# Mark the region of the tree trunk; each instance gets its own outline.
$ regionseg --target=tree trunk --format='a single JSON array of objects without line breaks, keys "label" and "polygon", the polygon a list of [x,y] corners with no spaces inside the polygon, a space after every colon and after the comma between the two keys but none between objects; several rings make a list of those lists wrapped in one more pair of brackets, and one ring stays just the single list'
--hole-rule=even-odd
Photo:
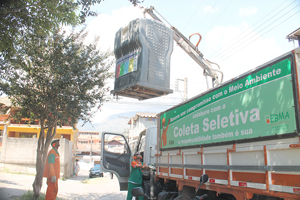
[{"label": "tree trunk", "polygon": [[41,129],[39,137],[37,150],[36,165],[36,174],[35,179],[33,183],[33,197],[34,199],[38,199],[40,195],[41,187],[42,189],[43,179],[43,174],[47,156],[49,147],[51,142],[53,139],[56,133],[56,132],[52,134],[53,128],[53,126],[49,126],[47,133],[46,141],[44,143],[44,130],[45,130],[44,126],[44,122],[45,121],[41,120]]}]

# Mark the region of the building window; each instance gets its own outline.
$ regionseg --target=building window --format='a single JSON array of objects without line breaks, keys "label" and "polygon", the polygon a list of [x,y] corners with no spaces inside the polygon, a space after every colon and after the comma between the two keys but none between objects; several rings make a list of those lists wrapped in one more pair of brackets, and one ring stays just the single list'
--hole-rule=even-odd
[{"label": "building window", "polygon": [[32,137],[37,136],[37,134],[35,133],[20,133],[19,137],[22,138],[34,138]]},{"label": "building window", "polygon": [[155,121],[155,118],[146,118],[146,121]]}]

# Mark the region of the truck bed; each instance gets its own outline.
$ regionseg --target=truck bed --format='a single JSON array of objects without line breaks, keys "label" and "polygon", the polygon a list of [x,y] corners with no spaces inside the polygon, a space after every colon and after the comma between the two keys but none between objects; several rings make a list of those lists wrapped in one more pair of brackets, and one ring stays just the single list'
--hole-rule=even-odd
[{"label": "truck bed", "polygon": [[209,176],[209,182],[202,186],[203,189],[218,191],[220,193],[232,193],[235,189],[237,196],[246,197],[255,194],[259,194],[291,199],[300,199],[300,159],[299,137],[283,139],[238,144],[209,147],[163,151],[158,157],[158,162],[157,176],[167,181],[172,180],[177,181],[179,191],[185,185],[196,187],[199,185],[200,176],[205,173]]}]

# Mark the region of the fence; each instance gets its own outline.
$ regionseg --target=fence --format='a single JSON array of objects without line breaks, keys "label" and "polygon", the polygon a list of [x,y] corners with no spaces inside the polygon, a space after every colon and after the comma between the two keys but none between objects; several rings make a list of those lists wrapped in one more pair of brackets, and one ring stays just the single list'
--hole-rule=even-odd
[{"label": "fence", "polygon": [[[33,165],[35,166],[36,162],[36,153],[38,141],[38,138],[23,138],[7,137],[5,134],[3,137],[2,144],[1,159],[1,163],[10,164]],[[73,173],[74,158],[72,154],[73,146],[73,142],[70,141],[64,138],[60,139],[60,146],[58,150],[60,157],[61,169],[61,173],[64,178],[70,177]]]}]

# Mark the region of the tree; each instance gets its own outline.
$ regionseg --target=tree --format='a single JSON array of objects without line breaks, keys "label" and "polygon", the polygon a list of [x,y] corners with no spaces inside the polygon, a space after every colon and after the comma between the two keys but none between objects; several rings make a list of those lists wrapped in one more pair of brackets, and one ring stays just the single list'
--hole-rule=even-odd
[{"label": "tree", "polygon": [[70,25],[75,26],[85,22],[86,17],[91,16],[95,16],[96,12],[90,10],[90,7],[101,2],[101,0],[79,0],[75,1],[71,0],[53,0],[49,1],[45,0],[6,0],[1,3],[0,12],[0,16],[1,20],[0,25],[0,60],[2,65],[12,56],[15,54],[17,49],[26,46],[25,40],[29,34],[36,34],[38,35],[51,32],[51,31],[56,29],[62,25]]},{"label": "tree", "polygon": [[[12,116],[23,116],[40,122],[41,127],[38,142],[36,164],[36,176],[33,184],[34,198],[38,198],[42,185],[43,173],[48,150],[51,142],[56,133],[56,129],[58,125],[68,124],[75,125],[78,119],[88,121],[92,114],[90,110],[96,106],[100,107],[104,95],[107,91],[106,84],[106,80],[112,77],[112,73],[109,71],[112,64],[110,57],[113,53],[109,51],[103,52],[97,50],[96,41],[88,45],[84,45],[84,40],[87,34],[83,30],[65,37],[65,32],[57,30],[41,39],[34,36],[27,40],[27,47],[20,49],[16,55],[10,61],[7,68],[2,69],[0,77],[3,81],[0,87],[11,98],[13,105],[20,109]],[[47,134],[45,140],[45,132]]]},{"label": "tree", "polygon": [[[84,23],[88,16],[97,16],[96,12],[91,10],[92,5],[100,4],[102,0],[25,0],[5,0],[0,2],[0,66],[4,64],[4,62],[16,53],[16,49],[26,46],[24,42],[28,34],[37,34],[48,33],[57,28],[62,24],[75,26]],[[134,5],[140,4],[140,0],[128,0]]]}]

